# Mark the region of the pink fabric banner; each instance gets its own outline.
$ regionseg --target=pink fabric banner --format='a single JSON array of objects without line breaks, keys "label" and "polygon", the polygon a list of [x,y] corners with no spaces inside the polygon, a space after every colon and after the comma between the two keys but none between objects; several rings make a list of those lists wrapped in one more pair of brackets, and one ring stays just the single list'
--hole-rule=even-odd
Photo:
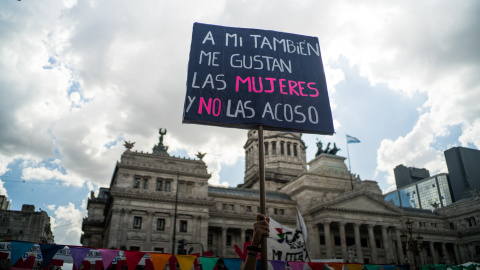
[{"label": "pink fabric banner", "polygon": [[105,249],[99,249],[101,255],[104,268],[107,269],[118,254],[119,252],[119,250]]},{"label": "pink fabric banner", "polygon": [[288,262],[289,267],[290,265],[291,270],[303,270],[305,262],[289,261]]}]

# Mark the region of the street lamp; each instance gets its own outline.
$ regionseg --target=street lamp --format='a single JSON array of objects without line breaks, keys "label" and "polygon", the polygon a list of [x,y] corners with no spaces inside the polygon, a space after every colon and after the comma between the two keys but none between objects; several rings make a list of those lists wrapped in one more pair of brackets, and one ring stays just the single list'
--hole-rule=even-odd
[{"label": "street lamp", "polygon": [[402,232],[401,239],[402,243],[406,251],[411,251],[414,262],[414,265],[417,265],[417,261],[416,258],[420,253],[423,247],[423,237],[419,235],[415,238],[413,237],[412,232],[413,223],[411,220],[407,220],[405,224],[409,233],[409,238],[407,242],[407,237],[408,236],[403,233]]}]

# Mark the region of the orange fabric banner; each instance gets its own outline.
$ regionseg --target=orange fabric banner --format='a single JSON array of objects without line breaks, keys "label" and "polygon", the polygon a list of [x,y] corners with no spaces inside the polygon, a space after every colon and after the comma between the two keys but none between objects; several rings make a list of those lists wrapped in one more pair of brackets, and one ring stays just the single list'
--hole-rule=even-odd
[{"label": "orange fabric banner", "polygon": [[362,265],[360,264],[346,264],[346,266],[347,266],[349,270],[362,270]]},{"label": "orange fabric banner", "polygon": [[327,263],[328,267],[333,268],[335,270],[343,270],[343,263]]},{"label": "orange fabric banner", "polygon": [[175,257],[176,257],[181,270],[189,270],[191,269],[194,262],[197,257],[198,256],[188,255],[175,255]]},{"label": "orange fabric banner", "polygon": [[172,255],[170,254],[163,254],[153,253],[149,253],[152,262],[155,270],[163,270],[165,267],[169,259]]}]

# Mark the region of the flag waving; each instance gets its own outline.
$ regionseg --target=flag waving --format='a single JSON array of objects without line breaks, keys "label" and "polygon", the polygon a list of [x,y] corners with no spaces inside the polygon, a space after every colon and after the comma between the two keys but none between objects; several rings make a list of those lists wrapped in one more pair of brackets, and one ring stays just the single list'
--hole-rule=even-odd
[{"label": "flag waving", "polygon": [[352,143],[360,143],[360,140],[355,137],[349,136],[351,135],[346,134],[347,144]]},{"label": "flag waving", "polygon": [[299,220],[300,213],[298,211],[297,216],[297,228],[288,228],[282,225],[271,218],[269,223],[270,229],[270,235],[267,239],[268,249],[268,258],[272,260],[295,261],[308,261],[308,253],[306,243],[306,229],[304,225],[303,218]]}]

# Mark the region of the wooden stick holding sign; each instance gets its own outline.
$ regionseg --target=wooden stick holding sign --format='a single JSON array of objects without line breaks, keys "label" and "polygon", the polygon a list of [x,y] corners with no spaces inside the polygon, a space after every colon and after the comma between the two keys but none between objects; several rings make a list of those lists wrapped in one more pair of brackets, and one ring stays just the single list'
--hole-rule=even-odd
[{"label": "wooden stick holding sign", "polygon": [[[264,142],[263,127],[261,124],[258,128],[259,158],[259,189],[260,207],[260,213],[266,216],[266,202],[265,179],[265,157]],[[267,253],[267,238],[263,235],[261,243],[261,259],[262,269],[268,269]]]}]

